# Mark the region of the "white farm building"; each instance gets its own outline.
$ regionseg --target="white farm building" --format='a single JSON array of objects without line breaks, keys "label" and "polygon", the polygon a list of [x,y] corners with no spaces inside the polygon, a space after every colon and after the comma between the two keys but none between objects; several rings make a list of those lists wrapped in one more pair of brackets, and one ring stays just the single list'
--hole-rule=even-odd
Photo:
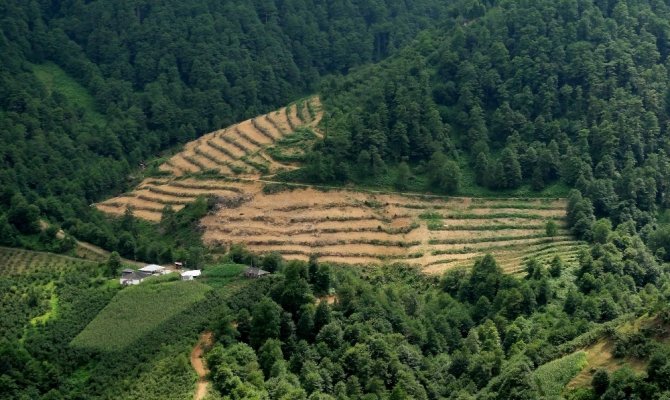
[{"label": "white farm building", "polygon": [[181,273],[181,280],[193,280],[197,277],[201,276],[201,270],[189,270],[191,271],[186,271]]}]

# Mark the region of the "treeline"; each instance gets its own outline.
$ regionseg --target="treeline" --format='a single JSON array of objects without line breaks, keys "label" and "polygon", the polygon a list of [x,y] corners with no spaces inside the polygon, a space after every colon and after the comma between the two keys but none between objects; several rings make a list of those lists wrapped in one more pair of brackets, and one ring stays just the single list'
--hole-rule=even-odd
[{"label": "treeline", "polygon": [[[666,3],[642,0],[619,1],[547,1],[497,2],[476,18],[461,17],[453,26],[421,34],[412,44],[392,58],[341,79],[329,79],[321,89],[328,112],[322,125],[329,137],[311,155],[305,178],[316,181],[355,180],[392,173],[421,177],[436,170],[429,159],[455,160],[457,168],[442,161],[438,165],[458,181],[459,172],[470,171],[477,185],[497,190],[514,189],[526,184],[538,191],[557,181],[579,189],[593,200],[597,215],[615,215],[615,219],[641,218],[657,204],[667,205],[670,161],[667,137],[668,114],[667,93],[669,89],[667,63],[670,36],[669,9]],[[453,193],[458,191],[458,184],[440,184],[450,179],[427,179],[423,189]],[[474,184],[461,178],[460,183]]]}]

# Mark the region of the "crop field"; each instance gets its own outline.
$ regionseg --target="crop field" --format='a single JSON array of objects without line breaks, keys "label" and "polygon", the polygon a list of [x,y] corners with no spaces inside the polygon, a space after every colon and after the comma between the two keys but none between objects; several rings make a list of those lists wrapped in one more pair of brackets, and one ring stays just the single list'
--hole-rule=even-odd
[{"label": "crop field", "polygon": [[81,267],[94,264],[93,262],[77,258],[44,252],[33,251],[13,248],[0,247],[0,276],[5,275],[16,275],[34,271],[43,268],[57,269],[59,270],[74,266]]},{"label": "crop field", "polygon": [[[437,274],[454,267],[472,265],[474,259],[488,252],[494,254],[502,267],[510,273],[519,272],[525,260],[532,256],[546,262],[559,253],[567,263],[573,262],[584,244],[573,239],[565,226],[565,198],[467,198],[351,190],[274,182],[272,176],[275,172],[299,167],[307,148],[321,136],[316,125],[321,118],[319,99],[313,98],[204,136],[190,144],[160,167],[169,175],[145,179],[134,191],[98,204],[99,210],[120,216],[129,205],[137,216],[155,222],[160,221],[161,211],[168,204],[177,210],[203,194],[218,197],[217,210],[202,220],[205,243],[225,247],[235,243],[243,243],[251,250],[261,253],[278,251],[287,259],[307,259],[314,254],[324,261],[349,264],[374,264],[399,262],[420,266],[426,273]],[[550,219],[559,225],[558,235],[547,238],[544,227]]]},{"label": "crop field", "polygon": [[559,398],[564,388],[576,375],[582,371],[587,364],[587,354],[583,351],[578,351],[540,366],[538,369],[533,372],[533,377],[541,391],[542,395],[547,398]]},{"label": "crop field", "polygon": [[211,289],[207,286],[197,282],[184,282],[179,281],[166,283],[152,283],[148,282],[122,290],[111,301],[72,342],[72,346],[107,351],[119,351],[139,342],[144,335],[154,330],[162,323],[170,319],[205,297],[205,293]]}]

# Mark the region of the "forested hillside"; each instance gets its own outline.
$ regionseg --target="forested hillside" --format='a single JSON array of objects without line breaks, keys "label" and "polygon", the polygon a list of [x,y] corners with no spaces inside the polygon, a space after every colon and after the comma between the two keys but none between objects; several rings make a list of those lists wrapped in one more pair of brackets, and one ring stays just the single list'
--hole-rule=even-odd
[{"label": "forested hillside", "polygon": [[577,188],[593,200],[596,216],[612,216],[617,222],[633,218],[643,225],[651,219],[655,204],[667,205],[670,169],[668,154],[668,77],[667,60],[670,43],[670,7],[659,1],[500,1],[483,16],[462,20],[455,26],[421,35],[397,56],[345,78],[329,79],[323,86],[323,100],[332,113],[325,116],[329,136],[315,152],[306,178],[316,181],[349,180],[376,181],[452,193],[471,193],[483,186],[497,191],[515,189],[525,185],[537,191],[558,182]]},{"label": "forested hillside", "polygon": [[[32,234],[38,230],[34,222],[40,215],[71,228],[80,218],[105,231],[96,242],[114,248],[118,239],[104,221],[91,214],[88,204],[126,188],[128,176],[163,149],[182,144],[199,135],[271,109],[314,91],[320,75],[345,73],[358,65],[383,59],[410,40],[420,30],[446,18],[450,4],[434,1],[326,3],[315,1],[215,1],[211,0],[154,2],[140,1],[0,1],[0,51],[3,55],[0,61],[0,215],[0,227],[3,244],[17,244],[16,234]],[[12,214],[26,215],[27,224],[12,222]]]},{"label": "forested hillside", "polygon": [[[100,264],[67,256],[2,247],[0,266],[0,399],[192,399],[195,376],[186,357],[199,335],[211,332],[214,346],[207,350],[209,399],[316,400],[463,400],[480,399],[661,400],[670,398],[670,64],[670,5],[660,0],[477,0],[433,1],[202,0],[153,2],[138,0],[0,1],[0,245],[68,253],[76,243],[69,235],[140,260],[168,264],[178,259],[203,270],[199,282],[181,282],[177,275],[149,278],[138,287],[124,288],[118,282],[119,254]],[[439,278],[407,266],[412,258],[424,258],[448,270]],[[432,194],[380,193],[379,189],[498,198],[433,200]],[[384,266],[363,269],[338,265],[345,257],[377,261]],[[240,275],[251,264],[272,273],[253,282]],[[367,255],[354,246],[391,247],[387,253]],[[283,106],[282,112],[224,127]],[[481,254],[501,245],[509,258]],[[143,205],[147,221],[135,217],[132,205]],[[317,245],[348,247],[316,254]],[[371,238],[347,240],[346,234],[360,231]],[[513,228],[520,242],[504,244]],[[238,239],[249,228],[248,250]],[[450,253],[458,263],[437,263]],[[414,252],[410,246],[424,247],[430,254]],[[118,218],[97,212],[95,204]],[[570,246],[555,246],[561,236]],[[471,245],[479,240],[496,246]]]}]

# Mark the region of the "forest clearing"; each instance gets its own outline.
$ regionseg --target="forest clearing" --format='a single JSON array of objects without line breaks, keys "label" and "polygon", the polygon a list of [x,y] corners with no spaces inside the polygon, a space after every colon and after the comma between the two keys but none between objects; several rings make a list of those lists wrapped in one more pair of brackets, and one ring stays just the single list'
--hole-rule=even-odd
[{"label": "forest clearing", "polygon": [[[566,199],[559,198],[472,198],[344,189],[278,182],[272,179],[275,173],[295,169],[313,141],[322,135],[315,129],[322,116],[319,99],[315,97],[206,135],[186,145],[183,151],[173,156],[159,167],[163,175],[145,179],[134,191],[95,205],[103,212],[121,216],[129,206],[137,217],[159,223],[165,205],[178,210],[202,196],[215,196],[218,204],[215,211],[202,220],[204,242],[214,248],[224,248],[239,243],[258,253],[277,252],[287,259],[306,260],[313,255],[326,262],[364,265],[399,262],[418,266],[428,274],[440,274],[453,267],[471,265],[474,259],[486,253],[492,253],[506,272],[519,272],[524,261],[531,257],[546,261],[558,254],[571,263],[584,244],[571,238],[565,220]],[[546,230],[547,221],[554,221],[558,228],[555,236],[547,237]]]}]

